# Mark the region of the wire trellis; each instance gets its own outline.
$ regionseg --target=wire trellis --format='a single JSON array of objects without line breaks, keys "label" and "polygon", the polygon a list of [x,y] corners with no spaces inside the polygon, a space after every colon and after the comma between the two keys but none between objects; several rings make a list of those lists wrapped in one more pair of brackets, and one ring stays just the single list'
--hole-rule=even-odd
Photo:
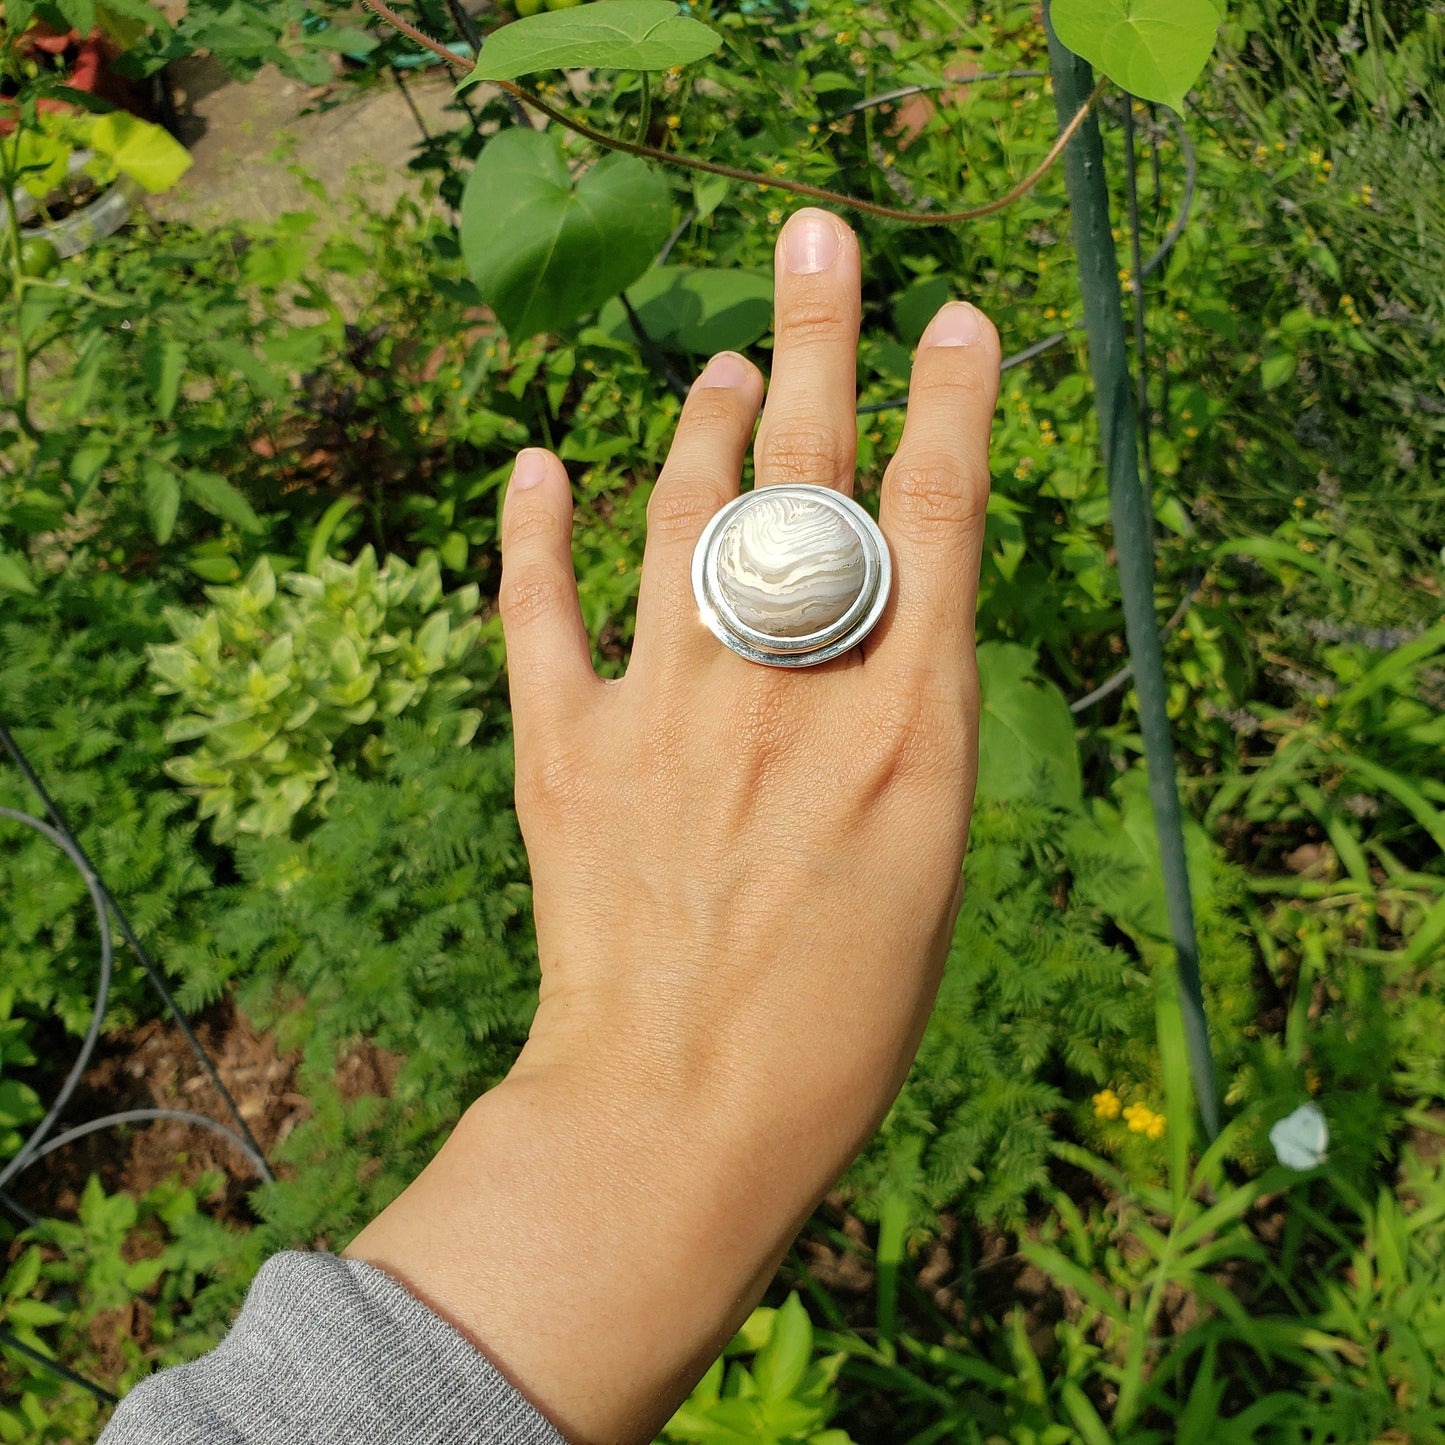
[{"label": "wire trellis", "polygon": [[[95,914],[100,950],[100,966],[91,1018],[79,1050],[51,1106],[17,1152],[0,1170],[0,1203],[27,1227],[39,1223],[38,1217],[6,1190],[5,1186],[52,1153],[85,1136],[122,1125],[172,1119],[209,1130],[230,1142],[264,1181],[274,1182],[274,1174],[214,1063],[185,1018],[160,971],[136,935],[127,915],[106,886],[55,800],[44,787],[23,749],[5,724],[0,721],[0,744],[38,797],[50,821],[15,809],[0,806],[0,818],[30,829],[54,844],[77,870],[86,887]],[[162,1108],[134,1109],[106,1114],[50,1136],[80,1082],[97,1046],[106,1010],[114,966],[113,923],[135,955],[236,1125],[235,1129],[197,1112]],[[13,1349],[70,1382],[81,1386],[106,1403],[115,1404],[115,1394],[20,1340],[8,1329],[0,1327],[0,1347]]]},{"label": "wire trellis", "polygon": [[[162,974],[10,730],[0,721],[0,744],[39,799],[45,818],[0,806],[0,818],[36,832],[62,852],[82,877],[94,909],[101,956],[94,1006],[80,1049],[51,1106],[17,1152],[0,1170],[0,1205],[28,1227],[41,1220],[5,1187],[51,1154],[89,1135],[129,1124],[175,1121],[210,1131],[228,1142],[262,1181],[274,1182],[274,1173],[212,1059],[188,1023]],[[116,1111],[52,1133],[88,1067],[101,1034],[114,968],[112,925],[135,955],[236,1127],[193,1111],[157,1107]],[[1131,279],[1143,480],[1146,500],[1152,485],[1144,283],[1166,259],[1189,222],[1197,184],[1197,160],[1188,132],[1179,118],[1169,114],[1184,164],[1184,187],[1177,214],[1154,253],[1143,260],[1134,102],[1126,95],[1124,109],[1127,199],[1132,256]],[[865,98],[825,118],[829,122],[924,93],[988,81],[1045,78],[1048,70],[983,72],[957,80],[907,86]],[[686,396],[688,387],[624,293],[620,300],[644,359],[674,396]],[[110,1405],[117,1402],[116,1394],[0,1328],[0,1347],[16,1352]],[[1003,371],[1025,365],[1064,343],[1079,326],[1057,331],[1004,358]],[[1070,707],[1076,714],[1105,699],[1130,681],[1133,666],[1126,665]],[[460,38],[476,53],[484,40],[459,0],[444,0]],[[1194,572],[1188,592],[1160,633],[1165,637],[1178,626],[1202,588],[1202,573]],[[695,208],[685,214],[663,246],[655,264],[662,265],[699,215]],[[425,142],[433,139],[397,67],[390,68]],[[907,397],[857,406],[858,416],[868,416],[906,407]],[[1158,147],[1152,154],[1156,206],[1162,205]],[[515,97],[507,97],[515,123],[531,124]],[[474,132],[480,117],[470,104],[465,105]]]}]

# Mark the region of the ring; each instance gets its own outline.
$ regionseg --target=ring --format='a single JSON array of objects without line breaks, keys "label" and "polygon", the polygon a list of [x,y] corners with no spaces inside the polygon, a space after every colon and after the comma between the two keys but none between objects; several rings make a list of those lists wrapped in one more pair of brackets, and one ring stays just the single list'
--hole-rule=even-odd
[{"label": "ring", "polygon": [[807,667],[835,658],[860,642],[878,622],[890,596],[892,573],[889,549],[880,528],[860,505],[836,490],[812,484],[781,484],[745,492],[722,507],[704,528],[693,553],[692,586],[704,624],[731,650],[750,661],[777,667]]}]

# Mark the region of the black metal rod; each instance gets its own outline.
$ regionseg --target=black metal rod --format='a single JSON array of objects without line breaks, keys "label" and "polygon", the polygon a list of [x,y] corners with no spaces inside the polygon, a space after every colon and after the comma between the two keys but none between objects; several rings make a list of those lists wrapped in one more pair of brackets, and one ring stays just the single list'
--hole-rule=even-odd
[{"label": "black metal rod", "polygon": [[274,1176],[265,1162],[264,1154],[207,1053],[190,1027],[159,969],[137,936],[124,911],[117,902],[72,830],[59,806],[44,787],[24,752],[4,723],[0,721],[0,741],[40,800],[56,830],[67,839],[84,865],[96,879],[100,893],[111,912],[123,937],[135,954],[200,1064],[220,1096],[243,1138],[261,1160],[267,1182],[274,1182]]},{"label": "black metal rod", "polygon": [[[1144,512],[1135,411],[1101,137],[1095,115],[1090,115],[1064,152],[1063,158],[1080,279],[1093,380],[1108,479],[1128,644],[1146,754],[1149,788],[1158,838],[1171,937],[1174,944],[1182,1014],[1192,1078],[1205,1133],[1212,1140],[1219,1128],[1218,1101],[1200,979],[1198,943],[1187,867],[1160,637],[1155,613],[1153,556]],[[1058,42],[1045,0],[1044,11],[1059,124],[1066,125],[1093,91],[1092,67]]]},{"label": "black metal rod", "polygon": [[16,1351],[60,1377],[85,1389],[107,1404],[117,1404],[120,1398],[110,1391],[73,1371],[60,1362],[51,1358],[23,1343],[8,1329],[0,1328],[0,1347]]}]

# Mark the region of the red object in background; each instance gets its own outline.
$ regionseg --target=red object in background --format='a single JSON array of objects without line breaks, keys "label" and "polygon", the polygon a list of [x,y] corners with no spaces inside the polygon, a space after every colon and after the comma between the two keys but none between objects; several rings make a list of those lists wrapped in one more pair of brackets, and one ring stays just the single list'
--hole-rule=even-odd
[{"label": "red object in background", "polygon": [[[84,38],[75,30],[57,32],[37,20],[22,38],[21,51],[39,51],[57,58],[65,67],[64,83],[73,90],[95,95],[119,107],[148,118],[145,107],[138,103],[138,96],[129,82],[112,71],[110,63],[119,55],[119,50],[96,29]],[[59,113],[71,112],[77,108],[65,102],[42,98],[37,102],[38,110]],[[15,119],[4,115],[5,101],[0,98],[0,134],[9,134],[15,127]]]}]

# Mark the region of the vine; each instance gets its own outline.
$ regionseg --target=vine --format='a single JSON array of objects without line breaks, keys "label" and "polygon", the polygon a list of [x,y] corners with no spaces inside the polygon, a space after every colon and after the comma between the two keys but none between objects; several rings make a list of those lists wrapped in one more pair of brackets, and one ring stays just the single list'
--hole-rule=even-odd
[{"label": "vine", "polygon": [[[491,82],[515,99],[531,107],[584,138],[604,147],[672,166],[699,171],[823,201],[867,215],[918,225],[948,225],[978,220],[1005,208],[1032,190],[1050,170],[1088,116],[1109,80],[1101,76],[1094,88],[1037,167],[1009,191],[980,206],[956,212],[922,212],[883,205],[804,183],[670,152],[649,145],[606,134],[572,118],[539,97],[508,80],[496,79]],[[396,14],[384,0],[363,0],[363,4],[403,35],[428,49],[451,67],[469,68],[469,63]]]}]

